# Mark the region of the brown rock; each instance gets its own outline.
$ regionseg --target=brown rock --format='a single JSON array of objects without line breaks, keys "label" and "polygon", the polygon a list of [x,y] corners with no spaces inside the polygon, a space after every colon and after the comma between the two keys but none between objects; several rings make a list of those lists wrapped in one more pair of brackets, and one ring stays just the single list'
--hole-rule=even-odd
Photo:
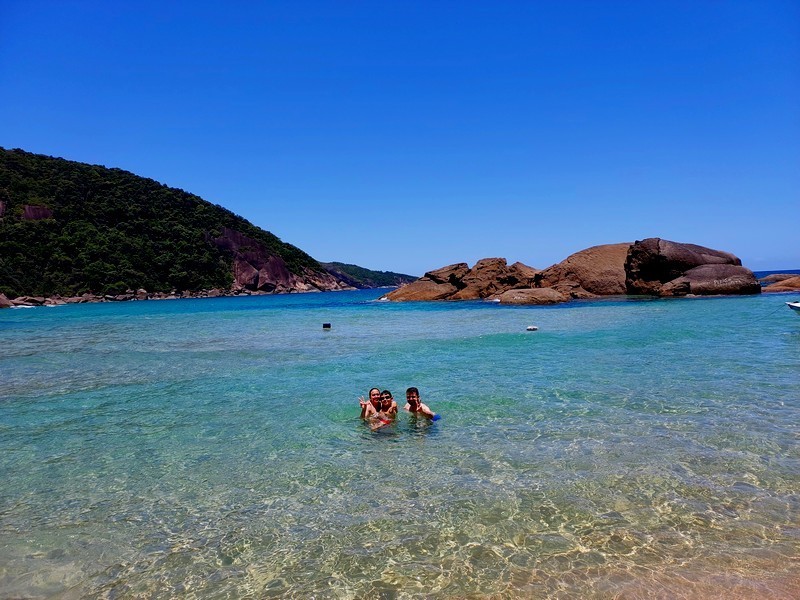
[{"label": "brown rock", "polygon": [[770,285],[762,290],[764,292],[792,292],[800,290],[800,276],[795,275],[782,280],[777,283]]},{"label": "brown rock", "polygon": [[4,294],[0,293],[0,309],[5,308],[9,308],[15,305],[7,298]]},{"label": "brown rock", "polygon": [[457,288],[449,283],[438,283],[425,276],[415,281],[399,288],[387,294],[384,298],[394,301],[423,301],[442,300],[447,299],[457,291]]},{"label": "brown rock", "polygon": [[595,295],[621,295],[626,293],[626,281],[625,264],[631,243],[613,244],[594,246],[570,255],[567,259],[536,274],[536,287],[552,287],[575,298],[586,298]]},{"label": "brown rock", "polygon": [[759,279],[763,286],[764,284],[768,285],[786,280],[792,278],[799,276],[797,274],[787,273],[774,273],[776,274],[771,274]]},{"label": "brown rock", "polygon": [[509,267],[504,258],[485,258],[480,260],[470,269],[466,263],[458,263],[428,272],[421,278],[388,294],[385,298],[393,301],[414,300],[467,300],[484,299],[510,289],[532,285],[537,270],[518,262]]},{"label": "brown rock", "polygon": [[556,284],[550,288],[540,288],[543,289],[553,289],[564,295],[568,298],[577,299],[590,299],[595,298],[598,296],[587,291],[576,282],[569,280],[565,280]]},{"label": "brown rock", "polygon": [[459,263],[447,266],[425,273],[423,277],[431,280],[437,283],[448,283],[456,287],[465,275],[470,271],[467,263]]},{"label": "brown rock", "polygon": [[45,297],[20,296],[12,300],[12,304],[19,306],[39,306],[45,304]]},{"label": "brown rock", "polygon": [[517,280],[519,287],[531,288],[534,287],[535,276],[540,272],[536,269],[520,262],[514,262],[509,268],[509,275]]},{"label": "brown rock", "polygon": [[761,287],[752,271],[739,265],[721,264],[705,264],[688,270],[683,277],[688,280],[691,294],[698,295],[734,295],[757,294],[761,293]]},{"label": "brown rock", "polygon": [[259,281],[259,271],[246,261],[243,259],[238,257],[235,258],[233,267],[234,271],[234,289],[240,289],[245,288],[256,289]]},{"label": "brown rock", "polygon": [[570,297],[560,293],[552,288],[538,288],[534,289],[514,289],[506,291],[497,296],[502,304],[527,305],[546,305],[562,303],[569,301]]},{"label": "brown rock", "polygon": [[[634,243],[629,249],[625,265],[626,277],[626,286],[628,294],[661,295],[661,286],[685,275],[691,269],[704,265],[724,265],[741,266],[741,261],[733,254],[692,244],[674,242],[657,238],[649,238]],[[753,289],[748,281],[742,280],[743,290]],[[667,289],[667,293],[674,293],[679,285]],[[751,291],[728,292],[731,293],[759,293]],[[707,287],[698,281],[698,290]],[[697,277],[705,277],[706,273],[701,272]],[[707,293],[694,291],[691,293]]]},{"label": "brown rock", "polygon": [[505,258],[485,258],[478,261],[461,279],[458,291],[449,299],[458,300],[469,300],[486,298],[494,294],[499,293],[518,283],[516,280],[509,282],[510,273]]}]

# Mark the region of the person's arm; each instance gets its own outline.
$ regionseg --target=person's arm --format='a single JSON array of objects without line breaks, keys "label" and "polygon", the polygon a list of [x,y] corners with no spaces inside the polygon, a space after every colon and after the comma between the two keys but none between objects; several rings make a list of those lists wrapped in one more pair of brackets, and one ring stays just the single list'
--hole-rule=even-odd
[{"label": "person's arm", "polygon": [[420,410],[419,412],[423,414],[427,417],[431,419],[435,418],[435,413],[426,405],[420,402]]},{"label": "person's arm", "polygon": [[368,405],[369,406],[371,406],[371,403],[365,400],[363,396],[362,395],[359,399],[361,410],[360,418],[364,419],[366,415]]}]

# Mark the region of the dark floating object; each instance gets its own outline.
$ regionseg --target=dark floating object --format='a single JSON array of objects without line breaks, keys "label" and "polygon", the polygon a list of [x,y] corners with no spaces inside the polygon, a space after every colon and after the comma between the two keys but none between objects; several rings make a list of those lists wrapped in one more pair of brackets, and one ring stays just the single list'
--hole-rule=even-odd
[{"label": "dark floating object", "polygon": [[526,328],[527,331],[537,331],[538,329],[538,327],[533,325],[531,325]]},{"label": "dark floating object", "polygon": [[331,323],[323,323],[322,328],[323,326],[323,330],[330,330],[331,328]]}]

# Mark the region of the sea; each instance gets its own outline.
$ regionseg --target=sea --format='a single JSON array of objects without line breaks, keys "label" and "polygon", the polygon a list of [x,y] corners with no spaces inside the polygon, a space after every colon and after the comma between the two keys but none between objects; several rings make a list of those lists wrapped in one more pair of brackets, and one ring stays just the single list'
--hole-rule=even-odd
[{"label": "sea", "polygon": [[[800,318],[785,306],[796,294],[680,299],[611,298],[549,307],[505,306],[490,302],[392,303],[379,300],[385,289],[348,292],[90,304],[0,311],[0,598],[247,598],[590,598],[800,598]],[[359,399],[373,387],[390,390],[402,408],[394,424],[374,431],[359,418]],[[402,412],[407,387],[418,387],[423,401],[442,418],[432,421]]]}]

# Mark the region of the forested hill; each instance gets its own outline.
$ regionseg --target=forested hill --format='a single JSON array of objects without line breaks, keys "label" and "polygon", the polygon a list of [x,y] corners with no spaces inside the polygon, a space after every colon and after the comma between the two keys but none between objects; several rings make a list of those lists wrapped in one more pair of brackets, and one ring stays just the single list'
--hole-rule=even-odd
[{"label": "forested hill", "polygon": [[328,263],[321,263],[326,270],[333,275],[354,287],[366,287],[370,288],[385,287],[395,287],[415,281],[417,278],[412,276],[386,271],[374,271],[355,265],[338,262],[332,262]]},{"label": "forested hill", "polygon": [[0,148],[0,292],[10,297],[25,295],[74,295],[84,293],[120,294],[127,290],[144,289],[153,293],[173,290],[230,289],[277,292],[342,289],[350,286],[363,287],[332,275],[311,256],[226,209],[187,192],[123,171],[25,152]]}]

